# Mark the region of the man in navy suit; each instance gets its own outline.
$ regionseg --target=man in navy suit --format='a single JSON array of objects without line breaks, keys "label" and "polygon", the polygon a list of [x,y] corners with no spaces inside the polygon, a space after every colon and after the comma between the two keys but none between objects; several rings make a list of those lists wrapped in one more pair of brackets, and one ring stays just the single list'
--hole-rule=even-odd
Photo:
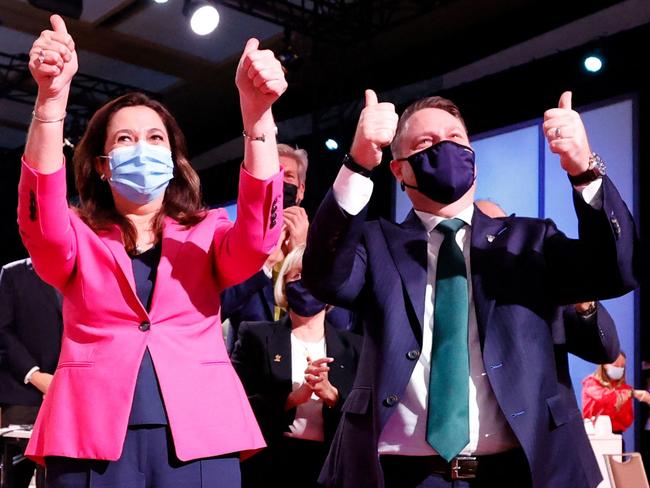
[{"label": "man in navy suit", "polygon": [[[583,322],[564,330],[562,312],[572,310],[561,305],[622,295],[637,286],[635,272],[636,234],[632,217],[611,181],[604,174],[604,163],[590,148],[582,120],[571,108],[571,93],[563,93],[558,107],[544,114],[544,129],[551,151],[557,154],[572,183],[580,237],[573,241],[560,232],[550,220],[511,217],[491,219],[473,206],[476,171],[465,124],[456,105],[438,96],[414,102],[398,120],[393,104],[378,103],[376,95],[369,89],[353,142],[331,192],[325,198],[310,228],[302,278],[314,295],[325,302],[357,308],[365,321],[364,342],[357,375],[320,480],[325,487],[441,487],[594,488],[601,479],[570,385],[566,363],[566,350],[591,358],[606,355],[617,347],[614,328],[600,327],[599,308],[575,319]],[[365,223],[366,207],[372,191],[371,170],[382,161],[382,148],[391,143],[391,170],[415,208],[401,225],[383,220]]]},{"label": "man in navy suit", "polygon": [[[4,265],[0,273],[0,349],[2,353],[2,361],[0,365],[0,404],[3,427],[13,424],[33,424],[43,397],[47,392],[57,365],[61,346],[62,324],[61,295],[52,287],[41,280],[35,272],[29,258]],[[12,469],[8,467],[2,479],[9,480],[7,486],[18,488],[29,486],[36,465],[25,458]],[[37,485],[41,485],[42,481],[37,476]]]}]

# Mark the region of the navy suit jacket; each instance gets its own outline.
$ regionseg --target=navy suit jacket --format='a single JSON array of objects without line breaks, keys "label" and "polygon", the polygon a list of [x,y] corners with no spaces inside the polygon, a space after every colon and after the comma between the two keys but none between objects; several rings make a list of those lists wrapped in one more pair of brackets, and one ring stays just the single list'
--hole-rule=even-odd
[{"label": "navy suit jacket", "polygon": [[[618,296],[632,290],[637,284],[634,270],[636,233],[630,213],[610,180],[605,176],[602,186],[603,209],[593,209],[574,191],[574,201],[579,221],[579,240],[568,239],[550,220],[510,217],[491,219],[475,208],[471,231],[471,278],[484,366],[499,405],[526,455],[535,488],[592,488],[601,480],[570,385],[566,360],[558,362],[555,340],[561,339],[557,323],[560,305]],[[330,303],[358,307],[364,320],[364,342],[356,382],[343,408],[342,419],[320,479],[326,487],[382,487],[384,482],[377,456],[378,437],[404,391],[421,350],[427,268],[427,233],[414,212],[400,225],[383,220],[365,223],[365,211],[352,217],[339,207],[330,191],[310,227],[307,250],[303,259],[302,279],[317,297]]]},{"label": "navy suit jacket", "polygon": [[30,384],[24,384],[24,376],[35,366],[39,366],[41,371],[53,374],[56,368],[61,347],[62,323],[61,296],[50,286],[42,281],[33,269],[30,258],[5,265],[0,274],[0,349],[2,353],[2,361],[0,365],[0,404],[35,406],[41,405],[42,393]]}]

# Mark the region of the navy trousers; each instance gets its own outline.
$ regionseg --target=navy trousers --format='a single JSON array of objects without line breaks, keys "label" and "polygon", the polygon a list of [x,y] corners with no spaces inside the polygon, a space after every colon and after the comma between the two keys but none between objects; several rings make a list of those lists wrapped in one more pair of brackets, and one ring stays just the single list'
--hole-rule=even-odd
[{"label": "navy trousers", "polygon": [[135,426],[128,429],[122,455],[117,461],[107,461],[52,457],[46,457],[46,488],[240,488],[241,480],[238,453],[186,462],[179,461],[174,454],[173,443],[167,425]]}]

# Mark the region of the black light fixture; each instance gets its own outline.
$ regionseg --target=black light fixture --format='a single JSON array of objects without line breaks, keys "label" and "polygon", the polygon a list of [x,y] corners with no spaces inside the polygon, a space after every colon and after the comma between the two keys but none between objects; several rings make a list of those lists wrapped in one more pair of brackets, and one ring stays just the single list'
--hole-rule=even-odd
[{"label": "black light fixture", "polygon": [[28,0],[29,3],[35,7],[70,18],[79,19],[81,16],[83,8],[83,0]]},{"label": "black light fixture", "polygon": [[214,31],[219,24],[220,16],[214,4],[205,0],[184,0],[183,9],[183,14],[190,18],[190,26],[193,32],[199,35],[204,36]]}]

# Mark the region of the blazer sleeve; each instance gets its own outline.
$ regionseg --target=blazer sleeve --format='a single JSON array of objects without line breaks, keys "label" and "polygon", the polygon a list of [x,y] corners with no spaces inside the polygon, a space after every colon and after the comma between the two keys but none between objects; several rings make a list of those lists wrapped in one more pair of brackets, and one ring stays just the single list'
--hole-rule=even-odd
[{"label": "blazer sleeve", "polygon": [[16,316],[15,311],[17,296],[17,292],[12,274],[20,270],[15,267],[9,268],[4,266],[0,272],[0,350],[4,351],[3,366],[7,368],[17,381],[22,384],[25,376],[34,366],[40,366],[21,340],[16,330]]},{"label": "blazer sleeve", "polygon": [[237,218],[233,226],[227,219],[216,228],[213,244],[215,269],[222,288],[226,288],[242,282],[259,270],[278,242],[283,221],[282,207],[283,171],[266,180],[257,179],[245,170],[242,164],[240,174],[237,207]]},{"label": "blazer sleeve", "polygon": [[267,443],[282,433],[293,420],[296,410],[286,411],[284,407],[290,390],[281,389],[272,379],[267,367],[269,353],[266,347],[266,342],[262,336],[261,329],[268,331],[270,322],[242,322],[238,332],[238,338],[231,354],[231,361],[243,385],[261,430]]},{"label": "blazer sleeve", "polygon": [[306,249],[303,258],[302,280],[313,294],[322,301],[330,304],[350,307],[365,285],[367,254],[363,239],[364,224],[367,213],[367,206],[354,217],[338,206],[331,189],[321,204],[313,221],[310,225]]},{"label": "blazer sleeve", "polygon": [[597,364],[604,364],[613,363],[619,355],[620,345],[615,323],[606,308],[598,301],[596,311],[591,317],[583,318],[577,313],[572,305],[566,306],[563,312],[563,316],[566,338],[567,351],[587,361]]},{"label": "blazer sleeve", "polygon": [[22,240],[32,259],[33,266],[44,281],[59,289],[63,289],[75,267],[76,259],[76,240],[66,197],[66,172],[64,164],[58,171],[51,174],[40,173],[27,165],[23,159],[18,192],[18,224]]},{"label": "blazer sleeve", "polygon": [[579,239],[569,239],[549,221],[544,244],[544,255],[550,272],[549,281],[552,285],[548,287],[559,303],[574,303],[620,296],[638,287],[639,251],[638,239],[634,221],[628,209],[611,180],[605,176],[602,183],[602,207],[598,209],[587,204],[579,193],[574,190],[574,204],[578,219]]}]

